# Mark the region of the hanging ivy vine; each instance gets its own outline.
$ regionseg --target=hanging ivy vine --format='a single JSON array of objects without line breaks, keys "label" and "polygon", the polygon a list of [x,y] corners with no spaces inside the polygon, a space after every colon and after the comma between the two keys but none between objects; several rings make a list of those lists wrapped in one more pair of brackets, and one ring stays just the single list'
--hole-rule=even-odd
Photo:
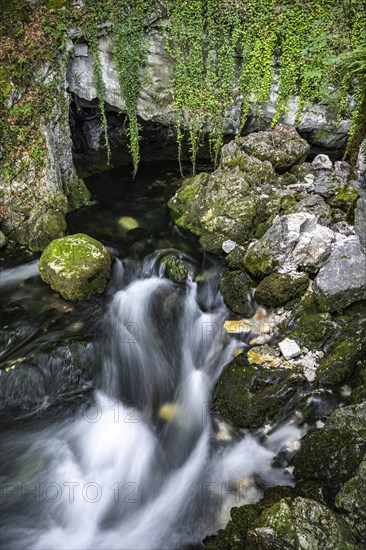
[{"label": "hanging ivy vine", "polygon": [[148,15],[151,13],[152,4],[147,0],[112,0],[112,19],[114,35],[114,53],[121,93],[126,105],[127,131],[129,142],[129,150],[132,158],[134,169],[136,175],[140,158],[139,146],[140,136],[140,125],[138,121],[137,106],[138,98],[142,82],[141,71],[146,59],[147,51],[147,42],[145,30]]},{"label": "hanging ivy vine", "polygon": [[98,100],[101,116],[101,124],[104,135],[104,142],[107,160],[107,164],[110,165],[111,155],[111,151],[108,136],[108,125],[105,107],[105,102],[106,90],[103,78],[101,56],[99,48],[99,26],[108,18],[109,12],[109,4],[103,0],[96,1],[92,0],[87,1],[88,12],[85,27],[85,36],[88,43],[93,60],[93,70],[96,86]]}]

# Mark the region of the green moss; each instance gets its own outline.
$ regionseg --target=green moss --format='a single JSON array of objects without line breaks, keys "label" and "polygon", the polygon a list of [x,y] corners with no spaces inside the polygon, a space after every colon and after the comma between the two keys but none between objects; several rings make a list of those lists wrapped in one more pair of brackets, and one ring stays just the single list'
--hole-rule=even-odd
[{"label": "green moss", "polygon": [[79,300],[91,295],[103,293],[109,278],[112,258],[110,252],[98,241],[84,234],[76,234],[70,236],[54,240],[46,248],[43,252],[39,262],[39,269],[42,280],[50,285],[52,289],[61,294],[66,300]]},{"label": "green moss", "polygon": [[188,277],[189,272],[188,268],[184,262],[176,255],[172,254],[165,257],[162,261],[163,265],[164,263],[166,277],[179,284],[184,284]]},{"label": "green moss", "polygon": [[332,503],[334,498],[343,485],[356,471],[366,451],[366,441],[362,433],[352,430],[352,426],[346,427],[323,429],[308,434],[303,440],[300,451],[295,455],[294,462],[295,468],[294,473],[300,488],[304,482],[315,481],[321,487],[327,503]]},{"label": "green moss", "polygon": [[356,371],[358,361],[364,357],[364,350],[360,344],[351,339],[350,340],[338,342],[334,347],[328,357],[321,362],[317,370],[316,377],[319,382],[331,384],[338,384],[347,382]]},{"label": "green moss", "polygon": [[278,266],[278,261],[273,258],[267,251],[263,251],[259,254],[254,247],[250,247],[247,251],[245,255],[243,260],[243,264],[245,268],[253,277],[257,279],[261,279],[265,276],[273,272]]},{"label": "green moss", "polygon": [[249,291],[253,286],[253,280],[243,271],[229,271],[224,277],[221,282],[220,288],[225,302],[233,312],[247,317],[251,315],[252,309],[248,296]]},{"label": "green moss", "polygon": [[281,306],[301,296],[306,290],[309,284],[309,279],[305,274],[295,278],[287,274],[273,273],[262,280],[256,289],[255,296],[258,302],[263,305],[271,308]]},{"label": "green moss", "polygon": [[344,186],[339,189],[337,194],[330,202],[331,206],[336,210],[334,211],[340,210],[345,213],[345,218],[347,222],[353,224],[354,222],[354,213],[359,195],[355,189],[348,186]]},{"label": "green moss", "polygon": [[247,359],[243,356],[239,356],[226,367],[215,387],[213,398],[214,409],[227,418],[237,426],[241,428],[256,429],[261,427],[266,423],[271,423],[295,410],[300,399],[299,388],[306,381],[295,373],[285,370],[260,368],[249,364]]}]

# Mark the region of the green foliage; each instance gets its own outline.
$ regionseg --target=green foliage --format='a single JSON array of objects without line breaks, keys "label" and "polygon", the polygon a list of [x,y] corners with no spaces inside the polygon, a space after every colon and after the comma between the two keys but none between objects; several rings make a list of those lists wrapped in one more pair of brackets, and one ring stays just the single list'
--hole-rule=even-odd
[{"label": "green foliage", "polygon": [[170,23],[159,27],[164,30],[166,48],[173,61],[173,103],[176,114],[176,127],[179,159],[181,159],[183,143],[188,142],[194,173],[197,156],[208,129],[211,156],[216,165],[223,140],[223,120],[238,98],[242,104],[241,129],[245,125],[249,113],[254,109],[260,117],[263,105],[268,99],[276,67],[279,63],[277,111],[273,119],[274,125],[285,115],[290,95],[299,94],[298,120],[306,103],[324,100],[331,106],[337,104],[339,121],[347,113],[350,90],[356,102],[347,155],[354,158],[358,143],[366,130],[365,53],[366,4],[361,0],[310,0],[184,0],[169,0],[164,3],[153,0],[85,0],[83,9],[73,6],[70,0],[39,0],[34,5],[25,0],[8,0],[0,23],[0,130],[2,134],[1,150],[11,169],[14,158],[22,158],[26,152],[41,160],[44,146],[40,128],[44,114],[49,113],[59,100],[55,88],[35,76],[44,62],[52,62],[67,38],[66,29],[77,25],[83,30],[91,51],[108,164],[111,156],[105,107],[106,88],[103,80],[99,42],[100,35],[109,31],[104,22],[110,21],[121,95],[125,104],[129,148],[136,173],[140,158],[139,147],[141,130],[137,114],[137,103],[143,80],[147,54],[149,22],[166,11]]},{"label": "green foliage", "polygon": [[107,158],[107,164],[110,164],[111,153],[108,135],[108,126],[105,108],[105,95],[106,91],[102,73],[101,58],[99,47],[99,37],[98,28],[105,20],[108,15],[108,5],[104,0],[94,1],[88,0],[88,17],[85,26],[85,37],[88,42],[93,59],[93,71],[96,84],[97,93],[100,111],[101,113],[101,124],[104,134],[105,146]]},{"label": "green foliage", "polygon": [[114,35],[114,55],[117,68],[120,87],[122,96],[125,102],[127,115],[128,125],[127,131],[129,140],[129,148],[134,167],[134,174],[136,174],[140,158],[139,148],[140,132],[140,126],[137,115],[137,103],[141,85],[141,68],[144,64],[147,53],[147,46],[144,31],[149,11],[153,7],[148,0],[113,0],[112,5],[112,19]]}]

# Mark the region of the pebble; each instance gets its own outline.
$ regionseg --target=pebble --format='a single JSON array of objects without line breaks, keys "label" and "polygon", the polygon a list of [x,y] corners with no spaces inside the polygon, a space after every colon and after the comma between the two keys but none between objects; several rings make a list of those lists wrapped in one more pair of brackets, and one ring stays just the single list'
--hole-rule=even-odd
[{"label": "pebble", "polygon": [[300,348],[297,343],[293,340],[286,338],[283,340],[278,344],[281,352],[285,359],[291,359],[298,356],[301,352]]}]

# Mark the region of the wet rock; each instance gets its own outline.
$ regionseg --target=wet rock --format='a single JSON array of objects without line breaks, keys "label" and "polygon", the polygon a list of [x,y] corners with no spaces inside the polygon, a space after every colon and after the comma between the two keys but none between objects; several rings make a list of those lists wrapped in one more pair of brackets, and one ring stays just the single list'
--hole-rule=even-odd
[{"label": "wet rock", "polygon": [[126,233],[135,229],[140,228],[140,225],[138,221],[134,218],[127,216],[123,216],[118,219],[118,224],[122,231]]},{"label": "wet rock", "polygon": [[164,266],[164,272],[165,276],[174,282],[180,284],[184,284],[187,279],[189,274],[189,270],[186,264],[176,255],[172,254],[163,258],[162,262]]},{"label": "wet rock", "polygon": [[249,292],[254,285],[252,279],[243,271],[229,271],[224,277],[221,282],[220,288],[225,302],[234,313],[245,316],[250,316],[252,313],[252,307],[248,296]]},{"label": "wet rock", "polygon": [[243,261],[244,266],[254,277],[261,278],[277,270],[287,272],[296,271],[298,267],[317,269],[324,263],[330,252],[334,235],[331,230],[316,223],[316,218],[312,214],[300,213],[277,217],[274,223],[261,239],[250,244]]},{"label": "wet rock", "polygon": [[323,154],[320,154],[316,156],[312,162],[312,166],[317,170],[330,170],[334,167],[332,162],[327,155]]},{"label": "wet rock", "polygon": [[43,252],[39,262],[39,269],[42,280],[50,285],[52,289],[61,294],[66,300],[79,300],[94,294],[102,293],[106,287],[110,274],[112,258],[110,252],[98,241],[84,234],[76,234],[52,241]]},{"label": "wet rock", "polygon": [[278,124],[273,130],[254,133],[246,137],[240,139],[242,147],[247,153],[254,156],[262,161],[270,161],[275,170],[279,172],[284,172],[305,159],[310,149],[309,144],[303,139],[299,135],[293,126],[286,124]]},{"label": "wet rock", "polygon": [[254,528],[248,531],[248,548],[260,548],[264,550],[296,550],[303,548],[318,550],[335,550],[341,548],[345,550],[356,550],[354,537],[351,530],[342,518],[323,505],[311,499],[298,497],[293,500],[286,498],[281,500],[270,508],[263,511],[260,517],[256,522]]},{"label": "wet rock", "polygon": [[363,461],[360,466],[355,476],[347,481],[340,490],[335,499],[335,507],[341,512],[345,514],[345,518],[352,527],[359,535],[362,540],[366,540],[366,461]]},{"label": "wet rock", "polygon": [[286,359],[291,359],[298,356],[301,352],[300,348],[295,341],[287,338],[277,344],[279,347],[282,354],[285,358]]},{"label": "wet rock", "polygon": [[224,416],[239,428],[256,429],[262,427],[267,423],[272,423],[295,411],[301,398],[299,390],[305,385],[306,381],[302,374],[295,370],[273,367],[269,368],[256,364],[251,364],[244,355],[240,355],[226,367],[215,387],[213,399],[213,405],[215,410]]},{"label": "wet rock", "polygon": [[350,236],[343,238],[337,239],[332,248],[331,254],[324,265],[321,268],[314,282],[314,291],[319,301],[327,310],[332,311],[339,310],[359,300],[366,299],[366,256],[361,248],[358,236]]},{"label": "wet rock", "polygon": [[294,456],[294,473],[300,488],[304,485],[304,481],[312,481],[317,483],[322,489],[328,503],[333,503],[335,497],[346,481],[356,474],[358,468],[365,455],[366,449],[366,402],[360,405],[349,406],[338,409],[329,416],[323,428],[304,436],[300,451]]},{"label": "wet rock", "polygon": [[29,248],[33,251],[43,250],[52,240],[62,237],[67,229],[67,225],[65,217],[61,212],[57,212],[50,210],[48,210],[37,219],[30,231],[29,244]]},{"label": "wet rock", "polygon": [[273,273],[264,279],[263,279],[256,289],[255,294],[256,300],[263,305],[271,308],[281,306],[294,299],[299,297],[307,290],[309,283],[308,275],[300,274],[297,276],[293,276],[289,274],[281,273]]},{"label": "wet rock", "polygon": [[0,232],[0,249],[4,248],[6,246],[7,242],[7,240],[3,232],[1,230]]},{"label": "wet rock", "polygon": [[222,159],[220,167],[211,174],[202,173],[192,178],[186,179],[182,186],[168,204],[173,218],[176,224],[200,237],[200,243],[207,251],[221,251],[222,243],[228,240],[243,245],[259,231],[262,235],[281,207],[281,197],[285,192],[281,190],[281,185],[270,163],[254,159],[241,150],[235,142],[231,142],[222,149]]},{"label": "wet rock", "polygon": [[231,519],[228,523],[225,529],[220,529],[216,535],[207,537],[203,542],[205,550],[240,550],[245,548],[247,550],[257,550],[258,547],[249,546],[247,537],[249,530],[254,527],[262,512],[266,509],[271,507],[277,502],[283,498],[293,496],[293,488],[286,486],[281,486],[267,488],[262,499],[258,503],[232,508],[230,512]]}]

